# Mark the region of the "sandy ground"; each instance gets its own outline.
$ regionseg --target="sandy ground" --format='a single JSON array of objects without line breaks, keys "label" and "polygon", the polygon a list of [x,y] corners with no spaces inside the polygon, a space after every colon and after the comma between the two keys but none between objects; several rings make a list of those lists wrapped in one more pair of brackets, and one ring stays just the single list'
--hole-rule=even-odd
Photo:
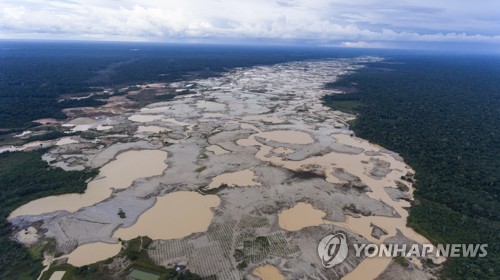
[{"label": "sandy ground", "polygon": [[[397,277],[399,271],[386,260],[358,259],[351,251],[345,262],[333,268],[324,269],[317,254],[317,243],[326,235],[340,231],[346,234],[349,242],[383,242],[400,234],[418,242],[427,242],[424,238],[405,226],[413,190],[410,183],[400,180],[401,176],[414,173],[397,154],[353,136],[346,123],[354,116],[325,108],[319,98],[328,93],[323,84],[359,67],[359,63],[377,59],[367,58],[298,62],[234,70],[219,77],[192,81],[194,94],[180,96],[169,102],[159,102],[136,110],[107,106],[102,116],[76,118],[67,124],[68,129],[79,129],[99,133],[95,141],[75,136],[50,150],[45,157],[54,165],[59,164],[67,168],[82,167],[104,168],[120,155],[132,150],[157,150],[168,154],[164,162],[168,167],[159,173],[136,175],[128,186],[113,189],[106,197],[76,209],[54,209],[12,216],[10,221],[21,231],[37,222],[45,237],[55,237],[60,252],[67,254],[89,243],[118,244],[117,237],[129,230],[123,238],[128,239],[140,235],[151,235],[155,240],[150,255],[157,263],[169,266],[180,262],[187,264],[190,270],[204,277],[216,274],[219,279],[256,279],[257,272],[267,273],[267,265],[272,265],[287,279],[337,279],[344,276],[368,279]],[[200,209],[200,200],[187,196],[178,198],[174,204],[167,198],[181,192],[191,192],[203,197],[213,196],[221,201]],[[112,170],[117,174],[129,174],[132,167],[123,165]],[[176,235],[168,230],[182,222],[183,234]],[[156,212],[162,208],[166,216],[177,214],[181,219],[164,218]],[[398,189],[399,184],[408,187],[408,192]],[[178,205],[180,213],[174,213],[172,206]],[[121,218],[117,213],[120,209],[127,215]],[[236,267],[243,262],[247,265],[243,268]],[[174,83],[170,87],[187,85]],[[115,116],[107,116],[111,110]],[[221,188],[223,183],[230,186]]]}]

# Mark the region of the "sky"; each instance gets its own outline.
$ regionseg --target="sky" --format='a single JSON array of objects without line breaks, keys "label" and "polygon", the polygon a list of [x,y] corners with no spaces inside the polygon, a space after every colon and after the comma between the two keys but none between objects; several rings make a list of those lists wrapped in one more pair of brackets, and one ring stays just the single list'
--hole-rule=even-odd
[{"label": "sky", "polygon": [[90,40],[119,41],[186,42],[243,42],[290,43],[355,47],[380,47],[412,45],[454,44],[472,47],[482,45],[495,46],[500,43],[500,0],[490,0],[473,1],[467,0],[281,0],[146,0],[140,1],[120,0],[0,0],[0,39]]}]

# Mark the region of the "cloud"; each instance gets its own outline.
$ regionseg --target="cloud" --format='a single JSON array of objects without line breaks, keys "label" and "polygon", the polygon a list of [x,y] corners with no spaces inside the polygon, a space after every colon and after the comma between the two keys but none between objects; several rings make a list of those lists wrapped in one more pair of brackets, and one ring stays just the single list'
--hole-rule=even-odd
[{"label": "cloud", "polygon": [[333,42],[346,42],[345,44],[392,41],[437,42],[500,42],[500,23],[495,15],[500,7],[495,1],[485,0],[478,5],[469,1],[459,0],[447,3],[427,0],[415,1],[396,1],[366,0],[360,3],[344,0],[257,0],[249,1],[227,0],[174,0],[164,1],[148,0],[138,1],[126,0],[122,1],[76,0],[68,1],[58,0],[0,0],[0,36],[4,38],[87,39],[163,41],[198,38],[292,40],[306,40],[324,43]]},{"label": "cloud", "polygon": [[358,48],[369,47],[370,45],[369,43],[361,41],[357,41],[359,42],[342,42],[338,45],[344,47],[354,47]]}]

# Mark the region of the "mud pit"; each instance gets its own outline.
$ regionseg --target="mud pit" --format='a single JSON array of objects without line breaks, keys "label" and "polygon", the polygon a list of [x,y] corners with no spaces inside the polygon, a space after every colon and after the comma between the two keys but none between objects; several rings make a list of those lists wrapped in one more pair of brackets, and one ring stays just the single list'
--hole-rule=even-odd
[{"label": "mud pit", "polygon": [[129,240],[139,236],[148,236],[153,239],[175,239],[184,237],[193,233],[205,231],[208,227],[213,216],[211,209],[219,205],[220,199],[216,196],[212,195],[204,196],[194,192],[175,192],[158,198],[154,206],[142,215],[136,223],[131,227],[118,229],[114,234],[114,236],[125,240]]},{"label": "mud pit", "polygon": [[300,202],[292,208],[285,210],[279,214],[279,223],[280,227],[286,230],[291,231],[297,231],[305,227],[321,225],[327,223],[323,218],[326,216],[326,213],[320,210],[317,210],[312,207],[312,205]]},{"label": "mud pit", "polygon": [[264,138],[268,140],[276,141],[281,143],[298,144],[309,144],[314,142],[314,140],[309,134],[299,131],[282,131],[276,130],[278,131],[263,132],[256,135],[257,136]]},{"label": "mud pit", "polygon": [[119,243],[115,244],[99,243],[91,243],[80,246],[70,254],[64,257],[68,257],[68,263],[78,267],[91,264],[99,261],[107,259],[114,256],[119,253],[122,247]]},{"label": "mud pit", "polygon": [[212,182],[204,189],[208,190],[213,189],[220,187],[223,183],[231,187],[236,186],[260,186],[260,183],[255,181],[255,175],[253,171],[249,169],[241,171],[226,173],[219,175],[213,178]]},{"label": "mud pit", "polygon": [[84,194],[70,194],[48,197],[36,200],[22,206],[10,214],[9,219],[25,215],[38,215],[51,212],[65,210],[63,211],[73,212],[83,207],[90,206],[99,202],[107,198],[111,195],[113,189],[121,189],[130,186],[135,179],[157,175],[160,175],[167,166],[164,162],[167,156],[167,152],[154,150],[143,150],[139,151],[128,151],[117,156],[116,159],[110,162],[101,168],[98,177],[88,184],[87,189]]},{"label": "mud pit", "polygon": [[[276,273],[265,265],[272,265],[287,279],[311,278],[316,279],[375,279],[391,263],[390,259],[359,259],[352,254],[342,263],[332,268],[324,268],[317,254],[317,243],[326,235],[340,231],[345,232],[349,242],[380,243],[399,234],[417,242],[428,241],[406,226],[408,200],[392,198],[401,197],[411,201],[413,189],[410,183],[399,178],[413,172],[398,155],[353,136],[346,123],[354,116],[325,108],[319,99],[329,92],[323,86],[338,76],[361,67],[361,63],[379,59],[367,58],[298,62],[233,70],[219,77],[192,81],[194,94],[180,96],[170,101],[151,104],[137,111],[124,110],[105,125],[113,126],[94,142],[74,136],[75,142],[52,148],[46,156],[59,162],[66,160],[62,155],[79,154],[73,161],[83,166],[100,168],[103,175],[114,158],[138,149],[155,150],[155,156],[133,157],[138,170],[148,171],[121,175],[130,178],[119,184],[112,175],[90,182],[88,191],[99,181],[114,182],[101,185],[99,199],[88,200],[75,207],[75,195],[65,195],[60,201],[49,203],[32,202],[11,213],[11,222],[21,230],[37,223],[39,234],[56,239],[59,251],[67,254],[94,242],[117,243],[117,238],[129,239],[143,234],[155,239],[148,253],[156,263],[168,266],[178,263],[186,264],[191,271],[205,277],[217,275],[218,279],[255,279]],[[78,119],[72,125],[89,125],[89,119]],[[126,212],[126,218],[117,216],[119,208]],[[375,227],[379,228],[378,239],[371,235]],[[183,87],[183,83],[172,83],[171,87]],[[236,267],[244,262],[247,266],[241,270]],[[231,187],[219,188],[223,183]]]},{"label": "mud pit", "polygon": [[264,265],[254,270],[252,273],[258,277],[263,280],[284,280],[286,279],[280,272],[277,268],[271,265]]}]

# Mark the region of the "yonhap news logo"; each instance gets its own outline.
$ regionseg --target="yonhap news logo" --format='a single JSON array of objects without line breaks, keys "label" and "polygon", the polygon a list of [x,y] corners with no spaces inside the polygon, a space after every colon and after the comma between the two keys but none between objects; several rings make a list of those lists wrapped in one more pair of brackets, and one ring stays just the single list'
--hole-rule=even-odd
[{"label": "yonhap news logo", "polygon": [[486,257],[488,244],[439,244],[435,245],[431,244],[400,244],[396,243],[390,244],[379,244],[353,243],[351,247],[349,245],[345,233],[335,233],[324,237],[318,244],[318,254],[325,268],[330,268],[343,262],[347,258],[350,248],[354,249],[354,255],[357,257],[364,257],[368,258],[375,257],[413,257],[426,258],[431,256],[451,258],[458,257]]},{"label": "yonhap news logo", "polygon": [[347,240],[346,236],[342,233],[338,233],[333,235],[329,235],[323,238],[320,242],[318,246],[318,253],[322,261],[323,266],[327,268],[333,267],[333,266],[343,262],[347,258],[348,252]]}]

